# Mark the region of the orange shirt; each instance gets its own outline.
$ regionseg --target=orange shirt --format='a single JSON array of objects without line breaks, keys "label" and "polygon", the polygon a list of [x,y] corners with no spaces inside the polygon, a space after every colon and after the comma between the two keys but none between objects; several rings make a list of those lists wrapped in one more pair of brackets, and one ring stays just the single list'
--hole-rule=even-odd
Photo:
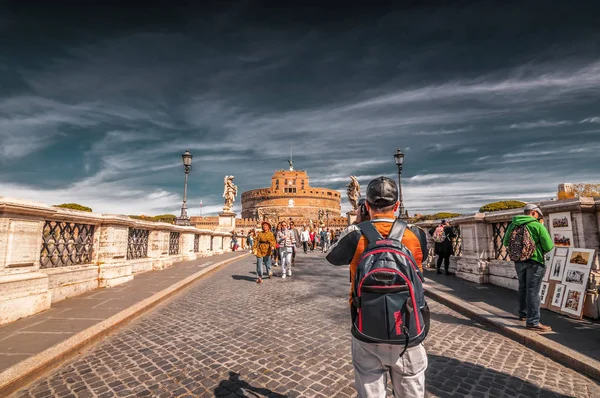
[{"label": "orange shirt", "polygon": [[[403,236],[402,243],[411,251],[416,262],[421,272],[423,271],[422,264],[423,255],[419,239],[413,232],[408,229],[406,229]],[[361,236],[350,264],[350,273],[351,283],[350,300],[351,302],[354,285],[354,281],[358,264],[367,246],[367,241],[365,236]],[[393,224],[392,222],[374,222],[373,224],[378,231],[383,237],[387,237]],[[382,218],[391,219],[395,218],[393,212],[388,213],[381,213],[372,218],[374,220]]]}]

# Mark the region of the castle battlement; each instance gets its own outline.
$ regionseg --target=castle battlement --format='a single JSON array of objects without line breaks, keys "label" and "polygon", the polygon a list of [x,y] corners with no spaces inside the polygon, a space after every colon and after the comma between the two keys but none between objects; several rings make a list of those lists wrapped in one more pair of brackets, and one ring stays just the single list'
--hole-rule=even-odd
[{"label": "castle battlement", "polygon": [[332,218],[341,216],[341,196],[338,191],[326,188],[310,186],[308,173],[303,170],[293,170],[276,170],[271,178],[271,186],[247,191],[241,194],[242,212],[242,218],[254,218],[268,215],[270,219],[317,220],[320,208]]}]

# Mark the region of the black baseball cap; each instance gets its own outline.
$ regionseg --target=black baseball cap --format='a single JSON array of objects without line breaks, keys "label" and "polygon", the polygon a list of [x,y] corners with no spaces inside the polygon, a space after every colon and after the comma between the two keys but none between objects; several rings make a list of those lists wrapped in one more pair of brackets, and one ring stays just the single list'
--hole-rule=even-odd
[{"label": "black baseball cap", "polygon": [[387,177],[381,176],[370,181],[367,187],[366,194],[366,199],[369,204],[379,207],[389,206],[395,204],[398,200],[398,188],[395,181]]}]

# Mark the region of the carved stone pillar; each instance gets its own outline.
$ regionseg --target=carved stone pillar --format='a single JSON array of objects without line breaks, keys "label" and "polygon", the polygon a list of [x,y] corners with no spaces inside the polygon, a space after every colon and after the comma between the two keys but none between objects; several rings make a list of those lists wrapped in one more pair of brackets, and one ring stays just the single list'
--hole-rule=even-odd
[{"label": "carved stone pillar", "polygon": [[129,227],[125,219],[121,224],[116,220],[108,219],[106,224],[101,225],[99,229],[99,236],[98,263],[99,267],[98,279],[99,287],[112,287],[129,281],[133,279],[132,264],[127,261],[127,254]]},{"label": "carved stone pillar", "polygon": [[0,197],[0,325],[6,324],[27,316],[49,309],[51,304],[51,295],[49,291],[49,279],[47,275],[40,271],[40,253],[42,245],[42,234],[45,216],[52,214],[57,210],[40,203],[20,201]]},{"label": "carved stone pillar", "polygon": [[180,252],[183,258],[183,261],[188,261],[195,260],[197,257],[194,251],[194,247],[195,231],[182,231],[180,241]]},{"label": "carved stone pillar", "polygon": [[456,276],[480,284],[489,282],[488,260],[490,256],[490,244],[491,240],[488,225],[484,224],[484,213],[478,213],[469,217],[461,217],[455,221],[460,224],[460,228],[462,239],[462,255],[457,262]]},{"label": "carved stone pillar", "polygon": [[152,258],[153,270],[162,269],[171,266],[173,262],[169,255],[169,243],[170,231],[166,230],[151,230],[149,237],[148,257]]}]

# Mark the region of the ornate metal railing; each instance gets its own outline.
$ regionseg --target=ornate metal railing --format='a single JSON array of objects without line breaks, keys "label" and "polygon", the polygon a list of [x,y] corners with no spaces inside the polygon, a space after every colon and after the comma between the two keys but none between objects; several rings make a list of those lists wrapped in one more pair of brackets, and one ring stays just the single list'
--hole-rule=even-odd
[{"label": "ornate metal railing", "polygon": [[42,247],[40,255],[40,268],[49,268],[91,263],[92,260],[93,248],[93,237],[95,229],[95,225],[73,223],[69,222],[45,221],[42,236]]},{"label": "ornate metal railing", "polygon": [[503,246],[502,242],[508,226],[509,222],[492,223],[492,234],[494,253],[494,258],[498,260],[509,261],[508,253],[506,247]]},{"label": "ornate metal railing", "polygon": [[129,228],[127,258],[128,260],[133,259],[146,258],[148,251],[149,230]]},{"label": "ornate metal railing", "polygon": [[170,232],[169,247],[169,255],[174,255],[179,254],[179,243],[180,233],[178,232]]},{"label": "ornate metal railing", "polygon": [[195,234],[194,239],[194,252],[199,252],[199,248],[200,236],[199,234]]},{"label": "ornate metal railing", "polygon": [[451,240],[453,249],[453,255],[456,256],[462,256],[462,239],[461,232],[459,227],[454,227],[454,232],[456,236]]}]

